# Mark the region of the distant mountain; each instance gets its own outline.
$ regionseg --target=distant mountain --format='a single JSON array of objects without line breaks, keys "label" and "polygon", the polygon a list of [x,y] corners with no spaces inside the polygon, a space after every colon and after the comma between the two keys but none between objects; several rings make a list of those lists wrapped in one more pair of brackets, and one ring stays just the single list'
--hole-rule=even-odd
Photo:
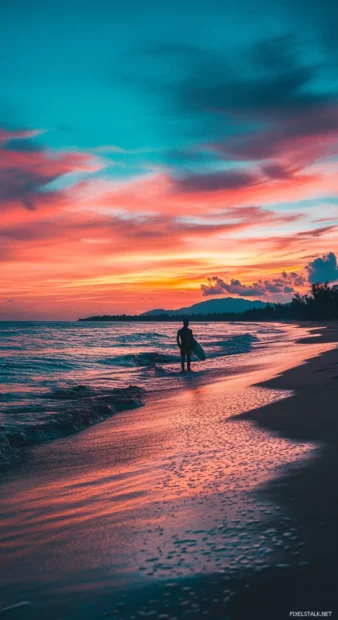
[{"label": "distant mountain", "polygon": [[141,314],[140,316],[151,316],[165,314],[172,316],[179,315],[207,314],[222,313],[239,313],[256,308],[257,309],[261,309],[267,306],[265,302],[258,300],[251,301],[247,299],[227,297],[227,298],[210,299],[205,301],[194,304],[188,307],[185,307],[175,310],[155,309]]}]

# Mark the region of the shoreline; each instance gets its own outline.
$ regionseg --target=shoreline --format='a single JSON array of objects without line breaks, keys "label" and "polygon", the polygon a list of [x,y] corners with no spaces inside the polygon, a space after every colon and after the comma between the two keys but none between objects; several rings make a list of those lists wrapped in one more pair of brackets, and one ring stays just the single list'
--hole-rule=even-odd
[{"label": "shoreline", "polygon": [[[318,448],[310,459],[300,460],[266,485],[261,492],[286,507],[293,523],[301,525],[304,543],[307,549],[308,561],[304,566],[274,575],[273,570],[268,578],[259,577],[251,581],[249,592],[243,601],[238,594],[232,600],[229,610],[232,618],[243,620],[252,609],[259,613],[260,618],[287,618],[290,611],[332,611],[331,618],[338,618],[337,562],[338,468],[338,324],[323,330],[318,327],[316,337],[301,339],[300,343],[315,342],[336,342],[337,347],[309,360],[304,364],[293,368],[274,378],[259,384],[263,387],[293,391],[293,395],[283,401],[278,401],[245,414],[240,414],[237,419],[247,420],[263,429],[294,441],[316,442]],[[270,592],[266,596],[267,586]]]},{"label": "shoreline", "polygon": [[[56,393],[51,392],[45,401],[47,410],[51,400],[56,398],[56,405],[69,404],[59,419],[46,416],[45,423],[34,428],[23,428],[18,431],[9,429],[0,434],[0,475],[15,463],[20,463],[24,452],[47,442],[56,441],[70,435],[76,435],[86,429],[103,422],[121,411],[143,406],[145,403],[155,401],[165,392],[169,397],[173,392],[173,388],[169,386],[163,387],[148,391],[141,385],[134,384],[120,388],[109,388],[106,395],[97,394],[85,385],[79,385],[60,390]],[[244,364],[234,368],[206,370],[202,367],[194,371],[195,360],[192,372],[183,376],[177,372],[181,383],[188,389],[206,385],[213,385],[228,379],[255,371],[255,365]],[[310,327],[308,322],[288,322],[296,328],[304,329],[311,332],[315,330],[323,331],[323,325],[316,323],[314,327]],[[294,344],[321,344],[332,340],[315,339],[311,335],[307,338],[296,340]],[[224,355],[229,358],[232,354]]]},{"label": "shoreline", "polygon": [[[338,417],[332,417],[332,403],[337,402],[338,396],[338,326],[326,326],[324,330],[319,327],[315,328],[316,335],[299,339],[297,343],[303,344],[337,343],[337,347],[313,357],[308,358],[302,365],[293,367],[270,379],[256,384],[258,386],[270,389],[277,389],[295,392],[288,399],[287,413],[281,400],[239,416],[259,425],[267,430],[276,431],[291,439],[313,441],[338,441]],[[321,411],[321,417],[316,416],[317,410]],[[325,391],[318,391],[325,386]]]},{"label": "shoreline", "polygon": [[[265,406],[228,418],[238,423],[263,429],[262,440],[267,430],[267,439],[277,437],[273,445],[278,451],[284,443],[278,437],[286,437],[295,443],[316,441],[318,448],[310,452],[310,456],[284,465],[265,481],[252,490],[255,505],[266,501],[282,507],[284,516],[279,524],[278,516],[271,514],[265,526],[276,529],[279,539],[288,541],[288,545],[279,548],[281,557],[274,563],[263,564],[260,570],[247,566],[237,570],[187,576],[161,581],[155,579],[148,585],[133,585],[131,599],[126,593],[119,596],[104,589],[86,592],[86,588],[75,591],[75,600],[84,607],[83,618],[117,617],[122,619],[149,615],[181,618],[188,609],[191,617],[198,619],[207,609],[211,618],[228,618],[232,620],[287,618],[290,610],[336,610],[335,592],[336,586],[336,530],[335,519],[338,512],[337,484],[338,474],[336,447],[338,431],[334,421],[334,407],[329,407],[323,426],[331,426],[319,435],[322,426],[316,418],[316,411],[323,398],[314,394],[322,388],[329,404],[334,393],[338,397],[338,351],[336,347],[310,358],[275,377],[257,385],[260,389],[287,390],[289,395]],[[17,503],[15,492],[24,493],[35,506],[40,492],[44,502],[38,508],[38,515],[50,512],[52,504],[46,502],[57,500],[64,478],[65,490],[70,485],[81,501],[88,484],[100,485],[99,471],[107,481],[107,473],[114,471],[116,458],[123,475],[124,460],[128,466],[130,455],[117,452],[106,474],[106,458],[102,438],[108,442],[109,434],[113,433],[113,445],[118,445],[118,437],[124,439],[127,420],[132,424],[134,413],[126,411],[121,417],[115,417],[116,425],[107,421],[79,434],[60,440],[60,451],[56,450],[51,463],[34,483],[32,475],[40,470],[40,464],[47,464],[48,446],[38,446],[25,466],[18,465],[9,476],[9,501],[14,500],[13,517]],[[142,414],[138,420],[141,436],[135,436],[137,450],[144,450],[143,441],[148,440],[150,449],[161,457],[162,447],[157,445],[163,434],[157,426],[161,417],[160,393],[143,408],[151,416],[145,419]],[[74,594],[67,592],[71,585],[64,584],[63,607],[58,613],[45,608],[48,601],[55,601],[47,588],[40,602],[32,596],[33,607],[9,612],[14,619],[75,618],[69,610],[72,606]],[[167,414],[166,408],[182,412],[191,399],[213,397],[216,404],[224,391],[231,387],[226,380],[200,386],[192,381],[186,394],[168,395],[168,403],[162,403],[163,420]],[[304,344],[337,343],[337,331],[332,326],[306,338]],[[286,538],[290,528],[299,530],[306,553],[299,562],[299,549],[304,549]],[[79,485],[74,484],[74,466],[80,476],[90,476],[92,458],[101,458],[89,478]],[[24,514],[28,515],[28,527],[34,513],[30,507],[23,504]],[[151,491],[157,475],[155,466],[148,483]],[[10,598],[5,604],[19,603],[25,599]],[[206,514],[213,511],[207,499],[204,510]],[[92,533],[86,525],[84,532],[91,542]],[[114,514],[113,495],[109,500],[109,509]],[[261,530],[261,523],[253,527],[257,537]],[[125,499],[130,503],[131,497],[129,488]],[[37,524],[33,533],[35,539],[39,530]],[[68,463],[69,445],[73,453]],[[67,559],[67,549],[62,545],[62,551]],[[215,461],[222,465],[220,453]],[[56,540],[62,534],[55,529]],[[17,476],[21,470],[23,476],[20,481]],[[225,509],[229,500],[223,499]],[[311,417],[304,413],[312,410]],[[307,395],[308,384],[312,387]]]}]

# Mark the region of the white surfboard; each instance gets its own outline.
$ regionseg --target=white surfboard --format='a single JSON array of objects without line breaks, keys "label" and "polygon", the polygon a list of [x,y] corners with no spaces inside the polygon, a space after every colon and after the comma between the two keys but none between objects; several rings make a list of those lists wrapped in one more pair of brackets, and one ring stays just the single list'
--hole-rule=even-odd
[{"label": "white surfboard", "polygon": [[194,354],[199,360],[203,361],[206,359],[206,355],[202,347],[194,337],[193,341],[193,345],[192,350]]}]

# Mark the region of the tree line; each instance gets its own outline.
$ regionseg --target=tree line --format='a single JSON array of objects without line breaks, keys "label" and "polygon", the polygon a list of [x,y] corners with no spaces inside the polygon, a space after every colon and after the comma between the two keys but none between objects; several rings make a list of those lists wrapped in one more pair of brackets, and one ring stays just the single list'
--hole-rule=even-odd
[{"label": "tree line", "polygon": [[141,316],[139,315],[102,315],[79,319],[79,321],[139,321],[137,322],[170,321],[181,322],[184,318],[193,317],[194,321],[202,322],[215,321],[265,321],[298,320],[304,321],[313,320],[338,320],[338,284],[330,287],[327,283],[312,283],[310,293],[303,295],[296,293],[290,303],[267,303],[265,307],[261,308],[255,308],[238,313],[190,314],[175,315],[165,314]]}]

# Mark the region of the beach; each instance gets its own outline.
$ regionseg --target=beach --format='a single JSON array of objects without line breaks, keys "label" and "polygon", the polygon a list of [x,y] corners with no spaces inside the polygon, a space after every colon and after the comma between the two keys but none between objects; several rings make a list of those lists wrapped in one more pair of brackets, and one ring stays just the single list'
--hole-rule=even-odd
[{"label": "beach", "polygon": [[204,617],[217,618],[287,618],[290,611],[332,611],[335,618],[337,483],[337,452],[338,426],[335,412],[338,394],[338,327],[281,326],[284,337],[260,349],[235,353],[230,364],[228,355],[224,367],[211,368],[208,375],[198,371],[191,377],[169,377],[169,389],[155,389],[144,394],[141,407],[122,411],[78,433],[28,447],[1,475],[0,537],[2,545],[0,592],[1,608],[22,604],[3,613],[4,617],[39,619],[154,618]]},{"label": "beach", "polygon": [[338,617],[338,60],[337,51],[338,1],[124,0],[0,0],[0,42],[2,62],[0,111],[0,620],[283,620]]}]

